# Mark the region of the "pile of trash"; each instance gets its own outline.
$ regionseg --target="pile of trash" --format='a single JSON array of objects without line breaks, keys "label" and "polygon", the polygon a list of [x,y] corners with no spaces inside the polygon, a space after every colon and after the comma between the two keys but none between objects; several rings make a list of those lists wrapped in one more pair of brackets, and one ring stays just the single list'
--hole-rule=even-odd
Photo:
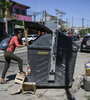
[{"label": "pile of trash", "polygon": [[83,87],[85,91],[90,91],[90,61],[88,61],[85,65],[85,75],[83,79],[83,86],[85,87]]}]

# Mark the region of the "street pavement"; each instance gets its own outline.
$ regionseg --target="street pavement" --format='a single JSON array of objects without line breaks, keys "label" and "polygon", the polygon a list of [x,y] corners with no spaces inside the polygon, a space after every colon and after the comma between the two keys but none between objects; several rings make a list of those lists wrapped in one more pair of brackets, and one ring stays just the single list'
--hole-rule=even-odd
[{"label": "street pavement", "polygon": [[[20,53],[26,51],[27,51],[27,47],[22,47],[20,48],[16,48],[15,53]],[[3,50],[0,50],[0,56],[3,56],[4,52]]]},{"label": "street pavement", "polygon": [[[84,65],[89,59],[90,61],[90,52],[82,52],[84,53],[78,52],[77,54],[76,65],[75,63],[74,79],[73,83],[72,88],[68,89],[60,88],[45,88],[47,89],[43,88],[39,89],[39,88],[36,89],[36,93],[34,95],[32,94],[22,94],[22,93],[15,95],[11,95],[11,94],[13,91],[18,89],[20,85],[19,84],[15,84],[14,81],[15,76],[18,72],[19,71],[17,66],[18,66],[16,62],[12,61],[9,69],[6,76],[7,76],[6,79],[9,82],[6,84],[0,84],[0,100],[6,100],[4,99],[11,100],[48,100],[46,99],[51,100],[90,100],[90,99],[88,99],[90,96],[90,92],[86,92],[82,87],[83,83],[82,82],[83,77],[85,73],[85,69]],[[27,49],[26,47],[24,48],[20,48],[15,51],[16,55],[20,56],[23,60],[23,65],[24,71],[27,71]],[[0,55],[0,75],[1,77],[1,73],[4,65],[4,60],[3,53],[1,57]]]}]

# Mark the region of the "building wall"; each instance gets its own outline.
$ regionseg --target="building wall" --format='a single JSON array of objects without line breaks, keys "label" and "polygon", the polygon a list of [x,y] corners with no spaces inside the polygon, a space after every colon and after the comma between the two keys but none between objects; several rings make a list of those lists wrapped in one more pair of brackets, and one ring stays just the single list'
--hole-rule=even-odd
[{"label": "building wall", "polygon": [[17,20],[24,21],[24,20],[27,21],[32,21],[32,18],[28,16],[21,15],[17,15]]},{"label": "building wall", "polygon": [[16,9],[20,9],[24,11],[26,13],[27,8],[23,7],[19,5],[16,5],[16,4],[12,6],[12,13],[15,14],[16,14]]},{"label": "building wall", "polygon": [[[12,7],[8,8],[8,18],[11,18],[12,16],[13,14],[13,16],[17,14],[16,8],[17,9],[18,9],[24,12],[25,14],[24,15],[26,15],[27,11],[27,8],[24,7],[16,4],[15,3]],[[24,14],[20,14],[22,15]]]},{"label": "building wall", "polygon": [[[17,20],[24,21],[24,20],[27,21],[32,21],[32,18],[28,16],[26,16],[27,10],[28,9],[24,7],[19,5],[14,4],[11,8],[8,9],[8,18],[11,18],[12,16]],[[16,9],[23,11],[22,12],[17,14],[17,10]],[[23,13],[24,13],[24,14],[23,15]],[[14,16],[15,16],[16,17],[14,17]]]},{"label": "building wall", "polygon": [[[26,15],[27,11],[27,7],[22,6],[17,4],[13,4],[11,8],[8,9],[8,18],[10,18],[6,23],[6,30],[9,35],[14,34],[19,30],[25,31],[24,30],[23,21],[32,21],[32,17],[30,17]],[[12,16],[12,20],[11,18]],[[22,26],[21,24],[22,22]],[[20,12],[17,12],[18,11]],[[16,22],[17,22],[17,23],[16,24]]]}]

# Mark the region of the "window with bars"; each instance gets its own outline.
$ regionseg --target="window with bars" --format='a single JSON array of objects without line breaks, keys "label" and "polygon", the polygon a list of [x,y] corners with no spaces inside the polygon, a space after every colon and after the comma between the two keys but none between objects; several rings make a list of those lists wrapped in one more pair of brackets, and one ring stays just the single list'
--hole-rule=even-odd
[{"label": "window with bars", "polygon": [[26,15],[26,12],[25,11],[20,9],[16,9],[16,14]]}]

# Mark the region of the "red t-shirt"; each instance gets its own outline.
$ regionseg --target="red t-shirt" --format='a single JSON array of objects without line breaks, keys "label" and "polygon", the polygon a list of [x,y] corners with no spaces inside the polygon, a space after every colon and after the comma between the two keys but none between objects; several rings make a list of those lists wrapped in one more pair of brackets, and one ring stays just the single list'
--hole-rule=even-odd
[{"label": "red t-shirt", "polygon": [[[19,47],[19,42],[17,36],[13,36],[10,41],[9,45],[11,45],[10,47],[8,47],[6,51],[9,51],[9,52],[14,52],[16,47]],[[12,45],[13,44],[13,45]]]}]

